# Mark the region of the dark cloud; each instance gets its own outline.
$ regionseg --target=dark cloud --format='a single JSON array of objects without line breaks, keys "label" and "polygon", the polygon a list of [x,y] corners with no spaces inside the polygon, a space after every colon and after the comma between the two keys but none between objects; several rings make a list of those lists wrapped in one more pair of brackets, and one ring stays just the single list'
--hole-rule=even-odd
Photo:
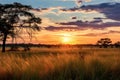
[{"label": "dark cloud", "polygon": [[49,26],[50,27],[46,27],[45,30],[52,31],[61,31],[59,30],[64,31],[74,31],[81,30],[85,30],[79,27],[61,27]]},{"label": "dark cloud", "polygon": [[75,25],[82,29],[87,28],[99,29],[103,29],[109,27],[114,27],[112,26],[116,27],[120,27],[120,22],[109,22],[103,23],[101,19],[97,20],[95,20],[90,22],[86,21],[87,22],[80,21],[70,22],[64,23],[60,23],[58,24],[65,25]]},{"label": "dark cloud", "polygon": [[73,7],[75,8],[63,9],[59,9],[62,11],[73,11],[80,10],[80,8],[79,8]]},{"label": "dark cloud", "polygon": [[41,10],[48,10],[48,8],[41,8]]},{"label": "dark cloud", "polygon": [[111,31],[100,33],[90,33],[79,35],[75,35],[78,36],[99,36],[106,35],[112,33],[112,34],[115,33],[120,33],[120,31],[116,31],[110,30]]},{"label": "dark cloud", "polygon": [[[109,27],[114,27],[112,26],[119,27],[120,27],[120,21],[119,23],[120,19],[120,9],[119,11],[120,7],[120,3],[100,3],[102,4],[90,5],[84,6],[86,5],[84,5],[79,8],[73,8],[67,9],[63,9],[63,11],[77,11],[84,10],[89,12],[90,11],[94,10],[104,14],[106,17],[106,18],[95,17],[93,21],[90,22],[86,21],[85,22],[78,20],[80,21],[70,22],[64,23],[64,22],[59,24],[64,25],[75,25],[81,28],[88,28],[99,29],[103,29]],[[105,19],[112,19],[117,21],[115,22],[109,22],[103,23],[104,18]]]},{"label": "dark cloud", "polygon": [[108,19],[106,18],[96,17],[93,19],[98,20],[99,20]]},{"label": "dark cloud", "polygon": [[101,23],[103,22],[101,18],[94,18],[94,20],[89,23],[98,23],[96,24]]},{"label": "dark cloud", "polygon": [[82,6],[81,9],[88,10],[92,9],[90,10],[96,10],[100,12],[101,13],[105,14],[105,15],[107,18],[120,21],[120,9],[119,11],[120,7],[120,3],[101,3],[103,4],[94,5]]},{"label": "dark cloud", "polygon": [[[107,18],[95,17],[94,20],[89,22],[90,21],[84,21],[84,22],[80,20],[72,22],[66,22],[58,23],[56,24],[60,24],[62,27],[51,26],[47,27],[46,30],[54,31],[57,30],[64,30],[68,31],[75,30],[82,30],[90,28],[93,29],[104,29],[110,27],[120,27],[120,9],[119,11],[120,7],[120,3],[100,3],[102,4],[90,5],[84,5],[79,8],[62,9],[61,10],[66,12],[67,11],[74,11],[72,12],[76,11],[80,11],[84,10],[85,11],[89,11],[87,12],[94,10],[104,14],[106,17]],[[108,19],[112,19],[117,21],[114,22],[102,22],[106,19],[106,20]],[[77,17],[75,16],[73,16],[69,18],[73,19],[77,19]],[[97,35],[95,34],[88,34],[91,35]],[[77,26],[75,27],[69,27],[71,26]],[[68,27],[64,27],[62,26],[66,26]],[[45,10],[47,9],[42,9]]]},{"label": "dark cloud", "polygon": [[40,12],[49,10],[49,8],[39,8],[41,9],[37,8],[35,8],[31,10]]},{"label": "dark cloud", "polygon": [[31,10],[41,12],[41,10],[37,8],[35,8]]},{"label": "dark cloud", "polygon": [[78,19],[76,18],[78,17],[75,16],[71,17],[71,19]]},{"label": "dark cloud", "polygon": [[120,7],[120,3],[100,3],[102,4],[90,5],[84,5],[79,8],[74,7],[76,8],[64,9],[60,9],[63,11],[77,11],[86,10],[88,12],[92,11],[90,10],[95,10],[101,13],[105,14],[105,15],[107,18],[120,21],[120,9],[119,11]]}]

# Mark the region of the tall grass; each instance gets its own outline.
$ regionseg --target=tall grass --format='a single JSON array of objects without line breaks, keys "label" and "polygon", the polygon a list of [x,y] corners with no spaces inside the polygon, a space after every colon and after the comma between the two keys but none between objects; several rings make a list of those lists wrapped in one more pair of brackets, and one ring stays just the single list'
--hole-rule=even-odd
[{"label": "tall grass", "polygon": [[[8,52],[4,54],[0,53],[0,80],[120,80],[120,50],[118,49],[52,49],[54,50],[48,49],[44,49],[39,51],[35,50],[35,51],[33,50],[29,52]],[[84,55],[84,59],[83,57]]]}]

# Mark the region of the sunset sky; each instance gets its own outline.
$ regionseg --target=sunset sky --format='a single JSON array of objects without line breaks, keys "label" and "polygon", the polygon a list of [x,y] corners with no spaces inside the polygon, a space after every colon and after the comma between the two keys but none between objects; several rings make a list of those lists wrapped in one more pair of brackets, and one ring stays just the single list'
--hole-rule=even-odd
[{"label": "sunset sky", "polygon": [[[40,25],[42,28],[43,29],[39,32],[35,33],[34,37],[33,38],[32,43],[36,43],[53,44],[95,44],[97,40],[98,40],[101,38],[111,38],[111,39],[113,42],[120,41],[120,0],[0,0],[1,5],[2,4],[6,4],[9,3],[18,2],[23,4],[30,5],[35,9],[31,10],[31,12],[42,19],[42,24]],[[28,42],[30,41],[26,38],[25,41]],[[21,40],[20,40],[21,42],[23,41]]]}]

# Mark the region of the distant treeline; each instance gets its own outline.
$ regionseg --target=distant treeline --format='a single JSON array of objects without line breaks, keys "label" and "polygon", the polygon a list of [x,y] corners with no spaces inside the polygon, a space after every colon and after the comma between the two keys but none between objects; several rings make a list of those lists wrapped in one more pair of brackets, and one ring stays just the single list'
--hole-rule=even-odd
[{"label": "distant treeline", "polygon": [[[84,46],[88,47],[92,46],[96,46],[97,45],[89,44],[78,44],[74,45],[70,44],[31,44],[27,43],[29,44],[19,43],[21,44],[6,44],[6,47],[13,47],[11,46],[20,47],[28,47],[26,46],[31,47],[45,47],[49,48],[54,47],[86,47]],[[0,44],[1,47],[3,45],[1,44]]]},{"label": "distant treeline", "polygon": [[[32,43],[28,44],[21,43],[19,44],[6,44],[6,47],[13,47],[17,48],[22,47],[23,48],[30,47],[28,48],[32,47],[36,47],[45,48],[43,47],[48,48],[54,48],[67,47],[75,47],[79,48],[86,47],[92,47],[90,48],[94,47],[105,48],[120,48],[120,44],[114,44],[106,45],[92,44],[73,44],[75,45],[71,44],[30,44]],[[3,44],[0,44],[0,48],[2,45]]]}]

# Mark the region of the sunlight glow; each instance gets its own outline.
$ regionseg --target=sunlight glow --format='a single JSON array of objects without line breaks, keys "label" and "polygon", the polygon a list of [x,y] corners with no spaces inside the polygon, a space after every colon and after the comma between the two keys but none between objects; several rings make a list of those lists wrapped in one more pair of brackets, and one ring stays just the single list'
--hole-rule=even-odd
[{"label": "sunlight glow", "polygon": [[68,43],[72,40],[68,37],[63,37],[63,41],[61,42],[66,43]]},{"label": "sunlight glow", "polygon": [[61,38],[62,44],[74,44],[74,40],[73,35],[66,33],[61,34],[62,37]]}]

